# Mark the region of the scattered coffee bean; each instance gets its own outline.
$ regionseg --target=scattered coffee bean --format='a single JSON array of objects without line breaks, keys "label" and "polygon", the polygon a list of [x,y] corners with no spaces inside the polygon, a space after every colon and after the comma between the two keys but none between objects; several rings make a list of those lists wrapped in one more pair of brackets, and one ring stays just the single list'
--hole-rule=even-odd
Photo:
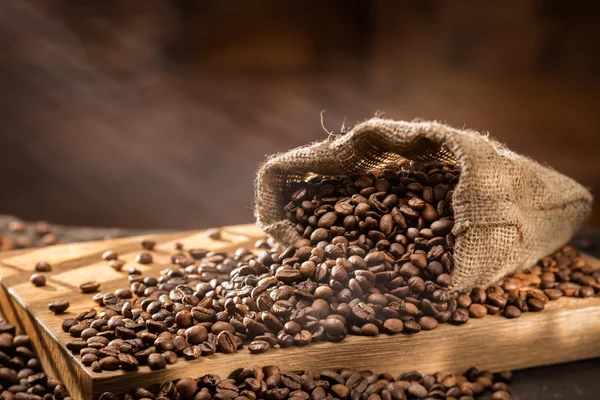
[{"label": "scattered coffee bean", "polygon": [[148,356],[147,361],[148,366],[153,370],[164,369],[166,366],[166,361],[163,355],[159,353],[153,353]]},{"label": "scattered coffee bean", "polygon": [[153,251],[156,245],[156,241],[144,238],[140,240],[140,244],[142,248],[149,251]]},{"label": "scattered coffee bean", "polygon": [[108,265],[116,271],[121,271],[124,265],[125,265],[125,261],[117,259],[113,259],[108,262]]},{"label": "scattered coffee bean", "polygon": [[216,240],[221,240],[222,237],[221,232],[220,230],[216,229],[208,229],[205,235],[211,239]]},{"label": "scattered coffee bean", "polygon": [[38,262],[35,267],[35,271],[38,272],[51,272],[52,268],[50,264],[46,262],[42,261],[43,262]]},{"label": "scattered coffee bean", "polygon": [[102,259],[107,261],[111,260],[115,260],[118,259],[118,254],[114,251],[110,250],[106,250],[102,255]]},{"label": "scattered coffee bean", "polygon": [[68,301],[54,301],[56,302],[49,303],[48,306],[49,310],[55,313],[55,314],[59,314],[63,313],[69,308],[70,304]]},{"label": "scattered coffee bean", "polygon": [[37,287],[41,287],[46,285],[46,279],[44,275],[38,274],[32,274],[30,278],[30,281],[33,285]]},{"label": "scattered coffee bean", "polygon": [[87,282],[80,285],[80,289],[82,293],[92,293],[97,292],[100,286],[100,283],[94,281],[92,282]]},{"label": "scattered coffee bean", "polygon": [[149,253],[140,253],[135,257],[135,261],[140,264],[149,264],[153,262],[153,258],[151,254]]}]

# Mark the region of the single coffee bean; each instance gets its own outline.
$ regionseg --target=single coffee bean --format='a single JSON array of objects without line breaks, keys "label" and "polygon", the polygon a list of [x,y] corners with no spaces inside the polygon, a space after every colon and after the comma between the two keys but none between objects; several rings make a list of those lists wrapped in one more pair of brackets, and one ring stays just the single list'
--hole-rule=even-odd
[{"label": "single coffee bean", "polygon": [[222,239],[222,235],[220,230],[218,229],[210,229],[206,231],[206,236],[211,239],[216,240],[220,240]]},{"label": "single coffee bean", "polygon": [[115,260],[110,260],[108,263],[108,265],[116,271],[121,271],[124,265],[125,265],[125,261],[117,259],[113,259]]},{"label": "single coffee bean", "polygon": [[32,274],[30,278],[30,282],[35,286],[37,287],[41,287],[46,285],[46,277],[40,274]]},{"label": "single coffee bean", "polygon": [[438,327],[439,324],[437,320],[431,317],[427,316],[424,316],[419,319],[419,324],[422,330],[432,330]]},{"label": "single coffee bean", "polygon": [[469,310],[469,316],[473,318],[482,318],[486,316],[487,314],[487,309],[486,307],[482,305],[477,303],[474,303],[470,305]]},{"label": "single coffee bean", "polygon": [[218,334],[217,339],[220,349],[225,353],[232,353],[236,351],[238,346],[237,345],[237,341],[234,335],[228,330],[224,330]]},{"label": "single coffee bean", "polygon": [[181,378],[176,384],[177,393],[184,399],[191,399],[197,390],[197,385],[195,380],[190,378]]},{"label": "single coffee bean", "polygon": [[80,285],[80,289],[82,293],[92,293],[97,292],[100,286],[100,283],[94,281],[92,282],[87,282]]},{"label": "single coffee bean", "polygon": [[118,254],[115,252],[111,250],[106,250],[102,255],[102,259],[107,261],[111,260],[115,260],[118,259]]},{"label": "single coffee bean", "polygon": [[140,253],[135,257],[135,261],[140,264],[144,264],[143,265],[152,263],[153,262],[153,258],[151,254],[149,253]]},{"label": "single coffee bean", "polygon": [[51,272],[52,268],[50,264],[46,262],[42,261],[40,262],[38,262],[35,266],[35,271],[38,272]]},{"label": "single coffee bean", "polygon": [[257,354],[263,353],[269,350],[271,346],[270,345],[267,341],[261,340],[254,340],[249,344],[248,348],[250,352],[250,353]]},{"label": "single coffee bean", "polygon": [[527,300],[527,304],[530,311],[538,312],[543,310],[545,306],[543,301],[539,299],[535,298],[530,298]]},{"label": "single coffee bean", "polygon": [[105,370],[109,371],[118,369],[119,365],[119,361],[116,357],[110,356],[99,359],[99,362],[102,369]]},{"label": "single coffee bean", "polygon": [[521,311],[517,308],[513,306],[507,306],[504,310],[504,316],[507,318],[517,318],[521,316]]},{"label": "single coffee bean", "polygon": [[140,240],[140,244],[142,248],[149,251],[153,251],[156,245],[156,241],[144,238]]},{"label": "single coffee bean", "polygon": [[451,321],[456,324],[463,324],[468,322],[469,316],[469,311],[465,309],[461,308],[458,308],[457,310],[453,312],[451,317]]},{"label": "single coffee bean", "polygon": [[166,361],[163,355],[159,353],[153,353],[148,356],[147,361],[147,365],[151,368],[149,369],[155,370],[164,369],[166,366]]},{"label": "single coffee bean", "polygon": [[49,310],[56,314],[60,314],[63,313],[69,308],[70,304],[68,301],[54,301],[56,302],[49,303],[48,306]]}]

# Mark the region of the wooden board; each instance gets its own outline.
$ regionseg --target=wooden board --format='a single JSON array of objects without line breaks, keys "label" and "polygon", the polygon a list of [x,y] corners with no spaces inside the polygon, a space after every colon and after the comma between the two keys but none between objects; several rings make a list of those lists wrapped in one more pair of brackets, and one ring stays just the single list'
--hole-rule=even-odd
[{"label": "wooden board", "polygon": [[[143,366],[136,372],[120,371],[93,373],[65,348],[65,342],[71,339],[60,327],[64,319],[95,306],[89,295],[79,293],[78,285],[89,280],[101,281],[103,292],[126,286],[126,272],[115,272],[100,258],[103,251],[113,248],[130,266],[140,250],[139,237],[108,241],[63,245],[17,253],[0,254],[0,309],[5,316],[32,337],[43,365],[50,374],[63,380],[75,399],[93,399],[106,390],[119,391],[186,376],[197,377],[207,373],[227,375],[236,369],[276,363],[290,369],[314,368],[318,370],[346,367],[384,371],[394,374],[413,369],[426,372],[463,370],[473,365],[492,370],[517,369],[596,357],[600,357],[600,297],[583,299],[563,298],[550,303],[542,313],[526,313],[519,319],[509,320],[496,315],[479,320],[472,319],[464,326],[441,325],[438,329],[411,336],[406,335],[369,337],[350,336],[341,343],[317,343],[301,348],[274,349],[262,355],[252,355],[245,348],[234,354],[217,354],[192,361],[181,360],[161,371],[152,371]],[[223,240],[217,241],[207,238],[204,231],[143,235],[158,241],[154,255],[154,263],[146,266],[135,265],[146,274],[156,274],[170,263],[170,255],[176,241],[182,242],[186,248],[205,248],[213,250],[233,250],[241,246],[251,247],[256,240],[264,236],[253,224],[223,227]],[[37,261],[47,261],[54,266],[46,287],[36,289],[27,281]],[[57,317],[47,310],[47,302],[68,298],[71,304],[68,314]],[[600,260],[590,260],[600,268]]]}]

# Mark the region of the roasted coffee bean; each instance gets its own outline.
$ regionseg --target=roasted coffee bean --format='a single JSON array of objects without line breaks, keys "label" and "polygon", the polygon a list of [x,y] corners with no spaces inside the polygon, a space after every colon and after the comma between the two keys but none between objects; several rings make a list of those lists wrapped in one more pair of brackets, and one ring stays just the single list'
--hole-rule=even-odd
[{"label": "roasted coffee bean", "polygon": [[262,340],[253,340],[248,346],[249,351],[254,354],[258,354],[263,353],[269,350],[271,346],[270,346],[269,342]]},{"label": "roasted coffee bean", "polygon": [[222,237],[221,232],[219,229],[210,229],[206,231],[206,236],[211,239],[216,240],[221,240]]},{"label": "roasted coffee bean", "polygon": [[100,283],[96,282],[87,282],[80,285],[80,289],[82,293],[92,293],[97,292],[100,286]]},{"label": "roasted coffee bean", "polygon": [[40,262],[38,262],[35,266],[35,271],[38,272],[51,272],[52,268],[50,264],[46,262],[42,261]]},{"label": "roasted coffee bean", "polygon": [[468,322],[469,315],[469,311],[465,309],[461,308],[460,308],[453,312],[451,317],[451,321],[456,324],[463,324],[467,322]]},{"label": "roasted coffee bean", "polygon": [[236,351],[237,347],[237,341],[234,335],[230,331],[224,330],[218,334],[217,338],[218,344],[221,350],[225,353],[231,353]]},{"label": "roasted coffee bean", "polygon": [[521,312],[517,307],[511,306],[507,306],[504,310],[504,316],[507,318],[517,318],[521,316]]},{"label": "roasted coffee bean", "polygon": [[[384,323],[383,327],[386,333],[393,334],[397,334],[402,332],[404,328],[404,324],[403,323],[400,319],[394,318],[388,318]],[[410,329],[410,325],[409,323],[409,327]]]},{"label": "roasted coffee bean", "polygon": [[424,316],[419,319],[419,324],[422,330],[432,330],[438,327],[439,323],[436,319],[428,316]]},{"label": "roasted coffee bean", "polygon": [[469,316],[473,318],[482,318],[486,316],[487,314],[487,309],[486,307],[482,305],[477,303],[474,303],[470,305],[469,310]]},{"label": "roasted coffee bean", "polygon": [[164,369],[166,366],[166,362],[165,358],[162,354],[158,353],[151,353],[147,358],[147,365],[151,368],[149,369],[155,370]]},{"label": "roasted coffee bean", "polygon": [[116,357],[110,356],[99,359],[99,363],[103,370],[107,370],[109,371],[118,369],[119,365],[119,361]]},{"label": "roasted coffee bean", "polygon": [[122,368],[126,370],[132,370],[137,368],[138,366],[138,360],[130,354],[120,353],[118,356],[118,360],[120,364],[121,368]]},{"label": "roasted coffee bean", "polygon": [[70,304],[68,301],[54,301],[56,302],[49,303],[48,306],[49,310],[56,314],[60,314],[63,313],[69,308]]},{"label": "roasted coffee bean", "polygon": [[191,399],[197,390],[197,386],[196,381],[190,378],[182,378],[177,382],[175,386],[179,395],[183,397],[183,399]]},{"label": "roasted coffee bean", "polygon": [[107,261],[111,260],[115,260],[118,259],[118,254],[114,251],[110,250],[106,250],[102,255],[102,259]]},{"label": "roasted coffee bean", "polygon": [[125,261],[117,259],[113,259],[115,260],[110,260],[108,263],[108,265],[116,271],[121,271],[124,265],[125,265]]},{"label": "roasted coffee bean", "polygon": [[153,262],[153,258],[151,254],[149,253],[140,253],[135,257],[135,261],[139,264],[143,264],[143,265],[147,264],[151,264]]},{"label": "roasted coffee bean", "polygon": [[149,251],[153,251],[156,245],[156,241],[144,238],[143,237],[140,241],[140,244],[142,248]]},{"label": "roasted coffee bean", "polygon": [[32,274],[30,278],[30,281],[33,285],[37,287],[41,287],[46,285],[46,279],[44,275],[38,274]]}]

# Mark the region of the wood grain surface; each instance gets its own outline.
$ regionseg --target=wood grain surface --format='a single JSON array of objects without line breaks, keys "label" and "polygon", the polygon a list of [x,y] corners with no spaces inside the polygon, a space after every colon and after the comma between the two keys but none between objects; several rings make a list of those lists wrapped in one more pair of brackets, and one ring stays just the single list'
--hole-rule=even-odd
[{"label": "wood grain surface", "polygon": [[[16,253],[0,254],[0,271],[2,278],[0,289],[0,311],[30,336],[48,373],[63,380],[75,399],[93,399],[106,390],[119,392],[138,386],[146,386],[170,379],[200,376],[207,373],[229,374],[235,369],[275,363],[290,369],[312,368],[319,370],[346,367],[388,372],[394,374],[413,369],[426,372],[463,370],[473,365],[495,371],[503,369],[518,369],[590,358],[600,356],[600,297],[583,299],[563,298],[550,303],[542,313],[525,313],[521,318],[510,320],[496,316],[489,316],[481,320],[471,320],[464,326],[441,325],[438,329],[413,335],[379,336],[375,338],[350,336],[341,343],[315,343],[302,348],[273,349],[265,354],[253,355],[243,349],[234,354],[217,354],[192,361],[181,360],[161,371],[153,371],[141,366],[137,372],[118,371],[94,373],[80,363],[64,346],[71,337],[60,329],[62,321],[96,305],[89,294],[80,294],[78,285],[94,279],[102,284],[101,291],[110,291],[127,285],[126,272],[113,271],[101,258],[102,251],[113,249],[132,267],[135,256],[141,251],[138,237],[65,245]],[[134,265],[146,274],[156,274],[170,263],[170,255],[177,240],[186,247],[228,251],[242,246],[251,248],[256,240],[264,236],[255,225],[239,225],[222,228],[222,240],[210,240],[203,231],[145,235],[158,241],[152,265]],[[48,261],[53,267],[45,287],[37,288],[29,283],[28,279],[37,261]],[[56,316],[47,310],[47,303],[59,299],[69,299],[71,306],[65,315]],[[600,268],[600,260],[590,260]]]}]

